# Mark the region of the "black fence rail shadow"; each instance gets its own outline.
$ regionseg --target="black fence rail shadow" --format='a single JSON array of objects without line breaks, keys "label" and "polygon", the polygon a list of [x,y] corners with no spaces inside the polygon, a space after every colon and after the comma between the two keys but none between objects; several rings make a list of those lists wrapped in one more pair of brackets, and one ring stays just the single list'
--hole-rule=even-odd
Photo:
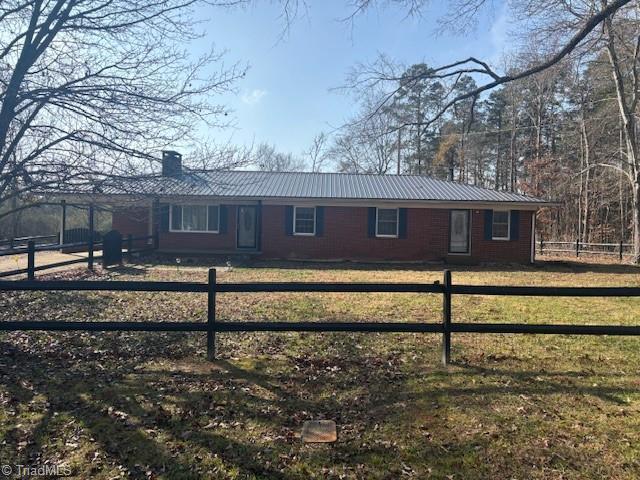
[{"label": "black fence rail shadow", "polygon": [[[367,272],[372,270],[385,271],[441,272],[447,268],[453,268],[457,271],[474,272],[533,272],[542,270],[552,273],[556,272],[625,274],[640,273],[639,267],[633,264],[588,262],[583,259],[574,261],[562,258],[547,257],[543,259],[536,259],[534,264],[482,263],[476,265],[448,264],[444,261],[440,262],[394,262],[340,261],[320,262],[312,260],[263,260],[255,259],[239,262],[238,266],[245,268],[302,270]],[[222,260],[222,264],[228,257],[220,257],[215,260]],[[207,265],[206,261],[195,264]],[[176,263],[166,262],[168,266]]]},{"label": "black fence rail shadow", "polygon": [[[148,433],[159,429],[173,438],[185,440],[202,448],[215,451],[227,464],[249,474],[253,473],[276,479],[287,479],[288,475],[257,461],[258,447],[247,443],[243,443],[212,429],[193,430],[187,438],[181,422],[176,421],[175,415],[161,405],[167,398],[153,386],[156,379],[150,374],[146,379],[137,374],[138,382],[127,382],[124,374],[132,371],[136,358],[115,369],[117,373],[98,370],[89,375],[74,370],[74,363],[55,365],[34,353],[16,347],[7,342],[0,342],[1,348],[5,355],[4,366],[13,367],[0,381],[0,385],[13,398],[23,403],[30,403],[36,397],[33,390],[23,385],[37,385],[39,395],[45,395],[49,403],[48,413],[40,418],[31,435],[33,439],[23,450],[18,448],[20,437],[10,431],[5,438],[5,446],[18,454],[10,461],[26,465],[34,464],[40,456],[47,430],[55,429],[53,413],[80,421],[92,438],[108,456],[124,466],[133,478],[147,478],[144,471],[151,470],[160,473],[169,469],[172,475],[193,477],[194,467],[193,460],[168,449],[166,445]],[[237,389],[227,394],[226,402],[235,406],[233,412],[225,412],[225,420],[232,415],[239,418],[255,416],[255,412],[270,405],[270,401],[262,400]],[[206,410],[213,399],[205,390],[176,392],[174,403],[186,410]],[[216,375],[209,375],[204,381],[216,380]],[[187,383],[199,379],[182,378]],[[67,369],[71,369],[75,374],[70,376]]]}]

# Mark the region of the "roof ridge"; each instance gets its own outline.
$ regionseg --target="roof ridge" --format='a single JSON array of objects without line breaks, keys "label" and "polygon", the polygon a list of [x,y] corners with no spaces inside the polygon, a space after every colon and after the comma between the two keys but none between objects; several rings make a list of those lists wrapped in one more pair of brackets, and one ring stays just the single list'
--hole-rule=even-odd
[{"label": "roof ridge", "polygon": [[371,177],[401,178],[406,177],[423,178],[450,183],[460,183],[444,179],[440,179],[430,175],[408,174],[388,174],[366,173],[342,172],[318,172],[296,171],[275,171],[253,170],[206,169],[201,170],[189,170],[190,173],[218,173],[222,172],[243,173],[276,174],[289,174],[312,175],[352,176],[357,177],[362,177],[366,176]]}]

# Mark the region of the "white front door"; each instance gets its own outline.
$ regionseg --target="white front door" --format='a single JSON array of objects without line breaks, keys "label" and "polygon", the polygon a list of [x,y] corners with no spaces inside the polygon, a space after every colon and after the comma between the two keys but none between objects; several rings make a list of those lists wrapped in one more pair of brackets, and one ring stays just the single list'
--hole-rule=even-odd
[{"label": "white front door", "polygon": [[451,210],[450,215],[450,232],[449,253],[467,254],[470,253],[470,241],[469,237],[470,229],[470,210]]},{"label": "white front door", "polygon": [[257,208],[254,206],[238,206],[237,227],[237,248],[252,249],[257,248]]}]

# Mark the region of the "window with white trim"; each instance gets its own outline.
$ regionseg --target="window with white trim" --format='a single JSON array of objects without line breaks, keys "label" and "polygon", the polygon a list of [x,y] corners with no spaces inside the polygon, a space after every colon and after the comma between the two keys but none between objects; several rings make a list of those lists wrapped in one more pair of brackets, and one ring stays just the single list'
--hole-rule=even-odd
[{"label": "window with white trim", "polygon": [[509,240],[510,236],[510,211],[499,211],[493,210],[492,235],[492,240]]},{"label": "window with white trim", "polygon": [[376,208],[376,236],[381,237],[398,237],[398,226],[399,222],[398,218],[399,210],[397,209]]},{"label": "window with white trim", "polygon": [[170,212],[170,230],[176,232],[215,233],[219,232],[219,205],[172,205]]},{"label": "window with white trim", "polygon": [[293,230],[294,235],[307,235],[311,236],[315,235],[316,213],[315,207],[294,207]]}]

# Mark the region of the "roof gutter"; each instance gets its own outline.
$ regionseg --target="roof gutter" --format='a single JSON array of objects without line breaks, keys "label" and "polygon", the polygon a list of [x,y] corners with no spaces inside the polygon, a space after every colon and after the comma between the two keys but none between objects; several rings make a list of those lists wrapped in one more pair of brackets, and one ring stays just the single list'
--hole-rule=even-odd
[{"label": "roof gutter", "polygon": [[169,202],[183,203],[187,202],[200,203],[217,203],[238,204],[255,203],[262,200],[263,205],[313,205],[355,207],[388,206],[403,206],[409,208],[442,208],[453,209],[458,208],[481,209],[490,209],[498,207],[507,207],[525,210],[537,210],[541,208],[558,208],[562,205],[558,202],[532,201],[533,202],[514,201],[434,200],[390,199],[356,199],[296,197],[229,197],[194,195],[147,195],[113,194],[89,193],[85,194],[58,194],[55,198],[82,203],[100,203],[114,205],[146,205],[157,197]]}]

